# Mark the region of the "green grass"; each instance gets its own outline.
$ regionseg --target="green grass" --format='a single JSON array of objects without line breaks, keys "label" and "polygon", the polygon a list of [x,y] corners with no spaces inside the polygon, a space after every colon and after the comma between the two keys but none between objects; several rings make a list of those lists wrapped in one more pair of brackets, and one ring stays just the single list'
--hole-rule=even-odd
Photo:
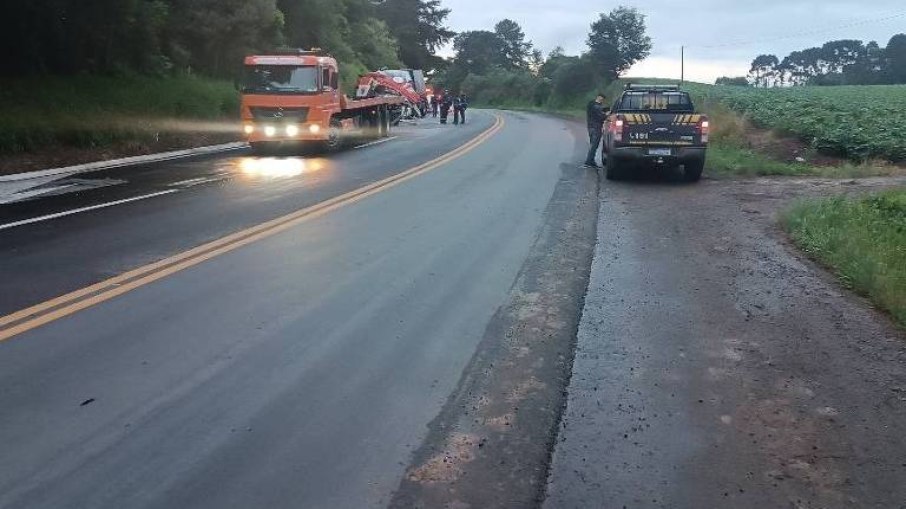
[{"label": "green grass", "polygon": [[906,189],[898,189],[860,198],[838,197],[798,202],[782,215],[782,224],[796,243],[807,253],[836,272],[847,286],[868,297],[880,307],[888,311],[900,326],[906,327]]},{"label": "green grass", "polygon": [[39,76],[27,78],[0,79],[0,105],[5,113],[0,119],[0,154],[38,151],[49,146],[97,147],[125,141],[139,140],[157,136],[162,130],[191,128],[177,125],[179,121],[213,121],[238,118],[239,96],[232,83],[191,77],[175,78],[81,76],[69,77]]}]

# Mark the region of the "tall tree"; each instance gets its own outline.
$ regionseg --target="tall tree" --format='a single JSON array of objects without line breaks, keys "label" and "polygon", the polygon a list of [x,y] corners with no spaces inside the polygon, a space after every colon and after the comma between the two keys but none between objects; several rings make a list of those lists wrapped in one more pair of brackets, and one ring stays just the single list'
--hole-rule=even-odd
[{"label": "tall tree", "polygon": [[752,63],[750,68],[749,75],[756,86],[767,87],[773,84],[774,80],[778,78],[778,67],[780,63],[779,59],[774,55],[766,55],[762,54],[755,58]]},{"label": "tall tree", "polygon": [[0,70],[1,74],[18,74],[38,72],[70,73],[85,72],[113,72],[129,70],[156,72],[166,68],[161,36],[169,17],[169,0],[95,0],[88,2],[73,0],[17,0],[4,5],[4,15],[0,20],[0,43],[4,49],[5,62]]},{"label": "tall tree", "polygon": [[505,43],[496,33],[488,31],[470,31],[459,34],[454,41],[454,48],[456,52],[455,65],[461,66],[468,72],[478,74],[484,74],[493,67],[504,67],[507,63],[505,52]]},{"label": "tall tree", "polygon": [[273,46],[279,41],[283,26],[283,15],[277,8],[275,0],[173,0],[173,10],[172,41],[176,46],[186,52],[189,66],[215,75],[232,75],[241,64],[242,57],[247,53]]},{"label": "tall tree", "polygon": [[531,60],[533,49],[532,43],[526,41],[524,32],[519,24],[509,19],[504,19],[497,23],[494,30],[495,34],[502,40],[503,56],[506,66],[512,69],[520,69],[527,68]]},{"label": "tall tree", "polygon": [[890,83],[899,84],[906,84],[906,34],[901,33],[893,36],[890,40],[884,52],[885,58],[887,64],[886,74]]},{"label": "tall tree", "polygon": [[599,19],[592,24],[587,43],[590,49],[590,56],[605,77],[615,79],[637,62],[647,57],[650,53],[652,45],[650,37],[646,33],[645,17],[635,8],[620,6],[606,14],[601,14]]},{"label": "tall tree", "polygon": [[387,25],[398,41],[400,58],[404,64],[412,68],[427,69],[438,65],[438,58],[433,54],[456,35],[443,24],[451,11],[441,7],[440,0],[383,0],[378,3],[377,14]]},{"label": "tall tree", "polygon": [[563,47],[561,46],[557,46],[549,53],[547,59],[544,61],[539,70],[539,75],[545,78],[552,78],[557,70],[563,65],[579,57],[567,56]]}]

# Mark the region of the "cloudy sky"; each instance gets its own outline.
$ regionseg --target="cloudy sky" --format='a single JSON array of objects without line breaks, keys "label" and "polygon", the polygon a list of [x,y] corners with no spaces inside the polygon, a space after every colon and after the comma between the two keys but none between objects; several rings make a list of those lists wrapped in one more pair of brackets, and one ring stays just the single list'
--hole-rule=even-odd
[{"label": "cloudy sky", "polygon": [[894,33],[906,32],[906,0],[855,1],[851,0],[659,0],[602,2],[598,0],[442,0],[443,5],[453,10],[448,23],[456,31],[490,29],[498,19],[510,18],[520,23],[531,41],[546,53],[560,44],[572,55],[584,50],[589,26],[599,14],[622,4],[636,7],[647,16],[648,30],[654,45],[651,56],[628,72],[632,76],[679,77],[680,47],[686,45],[686,79],[710,82],[720,76],[745,75],[754,56],[760,53],[775,53],[781,58],[793,50],[818,45],[833,39],[877,40],[883,47]]}]

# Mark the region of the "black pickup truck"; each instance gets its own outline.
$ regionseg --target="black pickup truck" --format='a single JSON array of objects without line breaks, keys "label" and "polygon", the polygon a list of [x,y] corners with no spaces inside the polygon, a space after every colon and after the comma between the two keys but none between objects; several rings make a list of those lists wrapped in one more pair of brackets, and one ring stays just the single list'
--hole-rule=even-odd
[{"label": "black pickup truck", "polygon": [[666,167],[682,166],[686,180],[695,182],[700,179],[704,166],[710,126],[707,116],[696,113],[690,95],[675,86],[629,84],[614,105],[605,124],[604,141],[604,150],[607,154],[606,177],[611,180],[619,178],[633,167],[645,164]]}]

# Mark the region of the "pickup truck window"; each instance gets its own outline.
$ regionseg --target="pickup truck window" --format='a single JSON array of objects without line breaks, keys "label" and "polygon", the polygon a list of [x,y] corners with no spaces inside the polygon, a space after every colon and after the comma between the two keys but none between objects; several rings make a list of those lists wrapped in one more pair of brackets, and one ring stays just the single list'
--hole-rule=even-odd
[{"label": "pickup truck window", "polygon": [[624,93],[621,99],[616,106],[618,110],[641,111],[657,110],[670,111],[695,111],[690,97],[686,92],[664,91],[629,91]]},{"label": "pickup truck window", "polygon": [[269,65],[246,66],[243,88],[243,93],[271,94],[314,93],[319,92],[318,83],[319,72],[315,66]]}]

